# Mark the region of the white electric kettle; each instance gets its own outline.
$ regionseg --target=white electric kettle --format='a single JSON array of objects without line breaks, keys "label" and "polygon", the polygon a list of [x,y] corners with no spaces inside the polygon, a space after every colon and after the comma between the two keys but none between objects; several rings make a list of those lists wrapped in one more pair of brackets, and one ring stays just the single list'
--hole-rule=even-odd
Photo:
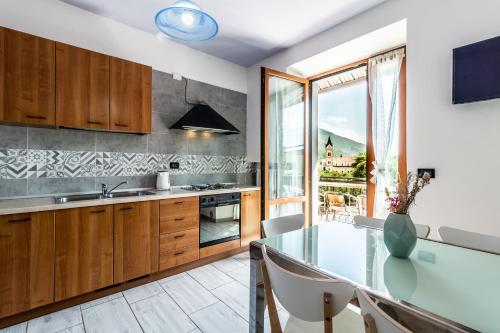
[{"label": "white electric kettle", "polygon": [[169,190],[170,188],[169,174],[168,171],[158,171],[157,177],[156,188],[159,190]]}]

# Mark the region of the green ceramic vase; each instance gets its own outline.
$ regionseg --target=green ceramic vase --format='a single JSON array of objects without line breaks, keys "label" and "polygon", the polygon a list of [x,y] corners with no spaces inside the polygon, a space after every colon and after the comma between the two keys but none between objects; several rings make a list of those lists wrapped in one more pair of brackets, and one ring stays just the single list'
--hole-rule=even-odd
[{"label": "green ceramic vase", "polygon": [[417,238],[416,229],[409,215],[405,214],[390,213],[384,224],[384,242],[391,255],[400,258],[408,258],[416,245]]}]

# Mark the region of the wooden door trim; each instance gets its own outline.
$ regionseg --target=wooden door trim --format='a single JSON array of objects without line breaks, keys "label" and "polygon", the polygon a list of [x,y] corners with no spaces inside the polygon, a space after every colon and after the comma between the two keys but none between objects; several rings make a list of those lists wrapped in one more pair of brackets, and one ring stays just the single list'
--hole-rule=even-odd
[{"label": "wooden door trim", "polygon": [[[309,82],[308,78],[304,78],[263,67],[261,69],[261,129],[265,129],[261,133],[261,187],[262,193],[261,198],[262,206],[261,211],[263,219],[269,219],[269,205],[275,202],[278,204],[293,202],[305,202],[304,210],[306,218],[305,225],[309,226],[311,223],[310,201],[306,199],[310,197],[310,155],[310,131]],[[269,116],[269,82],[268,78],[272,76],[304,84],[304,185],[304,196],[298,197],[302,200],[295,198],[276,199],[270,200],[268,190],[269,178],[268,153],[269,155],[268,142],[269,124],[267,120]]]},{"label": "wooden door trim", "polygon": [[360,67],[364,65],[367,65],[369,58],[364,58],[366,59],[359,60],[355,62],[342,66],[332,69],[326,71],[309,77],[308,78],[309,81],[315,81],[331,76]]},{"label": "wooden door trim", "polygon": [[282,72],[268,68],[262,67],[264,68],[267,75],[272,76],[273,76],[294,81],[305,84],[308,84],[309,79]]}]

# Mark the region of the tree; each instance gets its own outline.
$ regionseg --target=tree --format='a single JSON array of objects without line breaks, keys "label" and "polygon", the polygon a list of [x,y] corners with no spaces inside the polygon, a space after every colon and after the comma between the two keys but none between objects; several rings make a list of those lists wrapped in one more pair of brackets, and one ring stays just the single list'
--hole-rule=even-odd
[{"label": "tree", "polygon": [[352,165],[354,169],[353,174],[354,177],[361,178],[366,178],[366,169],[367,171],[366,164],[366,152],[360,152],[356,157]]}]

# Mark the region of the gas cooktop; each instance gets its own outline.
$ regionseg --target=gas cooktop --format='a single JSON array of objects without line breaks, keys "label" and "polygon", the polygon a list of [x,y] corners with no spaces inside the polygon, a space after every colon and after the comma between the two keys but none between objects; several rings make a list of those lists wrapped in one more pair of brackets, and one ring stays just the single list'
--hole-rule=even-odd
[{"label": "gas cooktop", "polygon": [[234,183],[217,183],[215,184],[202,184],[188,185],[180,188],[184,190],[195,191],[216,190],[221,189],[229,189],[236,188],[238,184]]}]

